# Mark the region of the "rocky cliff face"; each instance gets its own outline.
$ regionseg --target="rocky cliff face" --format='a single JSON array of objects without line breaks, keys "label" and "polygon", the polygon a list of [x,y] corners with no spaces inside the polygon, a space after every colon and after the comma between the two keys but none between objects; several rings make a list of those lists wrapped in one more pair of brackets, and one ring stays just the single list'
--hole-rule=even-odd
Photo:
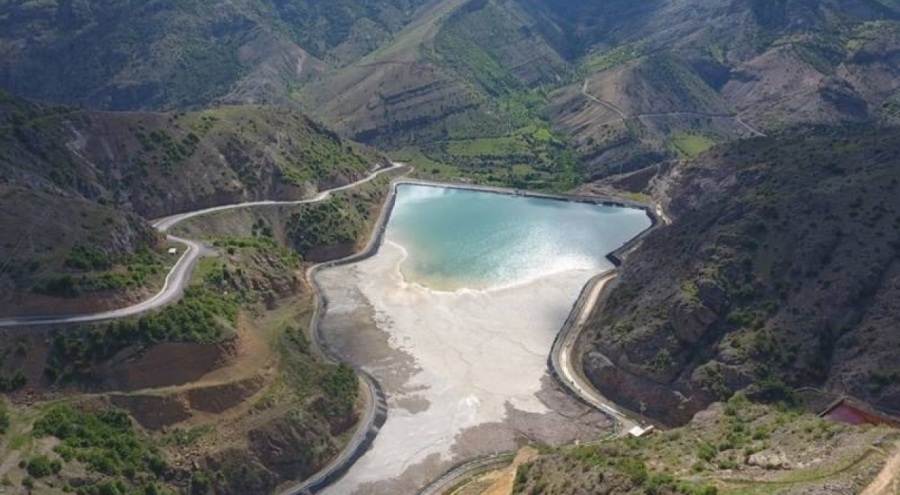
[{"label": "rocky cliff face", "polygon": [[897,321],[898,250],[900,246],[900,201],[900,149],[891,130],[819,129],[721,147],[673,168],[665,179],[674,223],[651,234],[629,258],[620,277],[590,322],[589,341],[584,342],[583,366],[587,375],[600,390],[635,410],[642,409],[665,423],[682,423],[711,402],[743,389],[762,400],[790,400],[795,387],[815,386],[855,396],[885,410],[900,410],[900,368],[892,357],[900,342],[891,322]]}]

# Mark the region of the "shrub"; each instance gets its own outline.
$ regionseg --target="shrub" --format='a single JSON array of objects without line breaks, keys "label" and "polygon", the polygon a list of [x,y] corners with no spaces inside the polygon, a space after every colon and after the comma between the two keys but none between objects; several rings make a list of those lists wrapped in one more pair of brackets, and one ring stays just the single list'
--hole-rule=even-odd
[{"label": "shrub", "polygon": [[11,377],[0,377],[0,391],[5,392],[11,392],[19,390],[27,384],[27,378],[22,371],[18,371]]},{"label": "shrub", "polygon": [[0,403],[0,435],[5,434],[8,430],[11,424],[11,420],[8,412],[6,408]]},{"label": "shrub", "polygon": [[700,444],[698,451],[698,457],[706,462],[710,462],[715,457],[716,453],[716,449],[711,445],[707,443]]},{"label": "shrub", "polygon": [[58,297],[77,297],[80,293],[77,281],[70,275],[62,275],[60,276],[50,277],[40,281],[32,287],[32,291],[36,293],[46,295]]},{"label": "shrub", "polygon": [[351,412],[357,400],[359,389],[358,379],[354,371],[346,365],[341,364],[323,377],[321,385],[325,395],[323,398],[324,408],[324,414],[331,416],[343,416]]},{"label": "shrub", "polygon": [[76,245],[69,252],[65,262],[65,267],[81,270],[99,270],[108,269],[111,265],[110,260],[106,253],[96,248]]},{"label": "shrub", "polygon": [[57,460],[50,460],[46,455],[40,455],[28,462],[27,471],[29,475],[35,478],[42,478],[50,475],[59,473],[61,469],[61,463]]},{"label": "shrub", "polygon": [[752,396],[756,399],[767,402],[782,402],[786,404],[791,405],[796,403],[796,397],[793,389],[778,378],[770,377],[766,377],[755,384]]},{"label": "shrub", "polygon": [[211,492],[212,487],[212,483],[208,475],[202,471],[194,471],[191,476],[190,485],[190,491],[191,495],[205,495]]},{"label": "shrub", "polygon": [[[113,476],[129,473],[151,472],[156,473],[164,469],[165,465],[154,450],[139,439],[127,414],[119,410],[113,409],[97,413],[82,411],[68,405],[60,405],[50,408],[34,425],[34,437],[54,436],[62,441],[55,449],[64,459],[75,459],[83,464],[91,471]],[[106,487],[113,494],[118,487],[114,484]],[[105,493],[102,486],[100,492]]]}]

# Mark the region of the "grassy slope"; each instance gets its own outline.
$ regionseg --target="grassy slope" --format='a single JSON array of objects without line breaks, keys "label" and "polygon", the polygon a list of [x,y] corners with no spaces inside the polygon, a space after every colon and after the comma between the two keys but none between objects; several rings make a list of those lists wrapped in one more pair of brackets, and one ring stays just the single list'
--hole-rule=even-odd
[{"label": "grassy slope", "polygon": [[[578,173],[576,164],[563,139],[551,132],[540,111],[544,97],[541,85],[554,83],[568,72],[568,65],[544,40],[528,33],[528,19],[514,5],[495,1],[479,2],[446,1],[398,35],[394,42],[357,63],[328,77],[307,90],[318,103],[314,105],[322,116],[340,130],[365,142],[400,151],[398,157],[412,160],[424,170],[440,170],[439,176],[450,177],[468,176],[477,181],[536,188],[569,187]],[[450,165],[432,165],[432,161]],[[513,42],[498,42],[510,38]]]},{"label": "grassy slope", "polygon": [[689,425],[640,439],[619,439],[591,446],[573,447],[547,453],[536,461],[519,468],[513,494],[544,493],[558,495],[582,495],[602,493],[675,495],[804,493],[809,494],[859,493],[879,470],[885,458],[896,446],[899,437],[887,427],[850,427],[833,423],[809,414],[749,403],[746,398],[736,397],[725,405],[718,405],[700,415]]},{"label": "grassy slope", "polygon": [[547,41],[532,35],[528,19],[516,6],[494,2],[470,2],[450,17],[437,34],[434,41],[434,56],[439,63],[450,68],[456,76],[482,95],[479,113],[466,119],[451,120],[441,140],[423,145],[424,152],[433,158],[453,164],[482,181],[506,184],[521,188],[570,187],[577,180],[578,168],[574,156],[569,153],[565,140],[551,131],[541,112],[544,92],[541,88],[568,77],[569,66]]}]

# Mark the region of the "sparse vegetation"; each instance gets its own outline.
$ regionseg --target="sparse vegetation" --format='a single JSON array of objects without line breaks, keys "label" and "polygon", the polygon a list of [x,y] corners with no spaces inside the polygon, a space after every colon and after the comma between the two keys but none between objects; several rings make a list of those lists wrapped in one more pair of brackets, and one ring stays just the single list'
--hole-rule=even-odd
[{"label": "sparse vegetation", "polygon": [[228,296],[212,292],[208,289],[200,287],[187,288],[183,300],[158,312],[135,319],[122,319],[88,330],[85,335],[66,330],[55,333],[45,373],[48,378],[55,380],[76,378],[88,373],[93,364],[108,359],[123,348],[134,345],[146,346],[161,342],[211,342],[219,339],[236,324],[240,305],[237,296]]},{"label": "sparse vegetation", "polygon": [[[167,466],[156,450],[140,437],[126,413],[113,409],[96,412],[87,412],[68,405],[51,406],[34,425],[34,437],[39,438],[53,436],[62,442],[53,449],[62,461],[69,462],[76,461],[84,466],[92,476],[88,478],[77,488],[76,493],[82,495],[161,493],[156,479],[163,476]],[[28,462],[28,473],[36,478],[60,472],[61,460],[40,456]]]},{"label": "sparse vegetation", "polygon": [[32,288],[33,292],[57,297],[72,298],[92,292],[140,288],[164,274],[172,260],[168,260],[160,254],[144,244],[131,253],[123,253],[113,260],[104,252],[97,248],[77,245],[70,250],[63,265],[70,273],[56,274],[45,276],[37,281]]},{"label": "sparse vegetation", "polygon": [[[845,381],[854,397],[871,399],[876,403],[896,392],[898,370],[887,355],[897,341],[879,315],[893,314],[886,301],[884,279],[873,274],[889,266],[896,252],[887,233],[889,217],[897,212],[890,180],[895,174],[897,146],[889,138],[892,130],[848,129],[819,129],[721,147],[684,164],[676,185],[683,195],[673,205],[674,214],[682,219],[675,226],[652,233],[630,257],[608,301],[595,315],[596,345],[614,362],[639,363],[651,378],[646,387],[671,379],[694,392],[689,405],[675,407],[674,401],[645,401],[649,412],[669,422],[682,423],[710,402],[723,399],[744,388],[756,400],[795,404],[794,388],[822,385],[842,370],[854,369],[854,379]],[[626,389],[603,381],[608,371],[591,372],[592,361],[585,360],[587,373],[605,393],[639,398],[641,387],[631,382]],[[871,221],[860,221],[866,211],[872,214]]]},{"label": "sparse vegetation", "polygon": [[679,133],[672,137],[672,143],[680,156],[687,157],[695,156],[706,151],[715,145],[715,140],[701,134],[685,133]]},{"label": "sparse vegetation", "polygon": [[640,57],[644,54],[642,48],[633,44],[626,44],[604,51],[591,54],[583,64],[586,70],[592,73],[602,72],[617,67]]},{"label": "sparse vegetation", "polygon": [[347,245],[355,244],[361,231],[364,227],[363,216],[364,212],[360,211],[341,197],[335,196],[324,202],[303,206],[299,212],[291,215],[287,227],[294,248],[301,256],[306,257],[315,247]]},{"label": "sparse vegetation", "polygon": [[191,428],[174,428],[169,434],[166,439],[166,443],[181,447],[194,445],[199,439],[215,431],[215,428],[211,425],[202,425]]},{"label": "sparse vegetation", "polygon": [[545,454],[538,460],[522,466],[517,473],[514,494],[547,493],[570,494],[602,493],[675,495],[742,494],[772,493],[772,487],[796,490],[854,492],[862,481],[845,475],[845,466],[860,462],[859,470],[879,466],[883,459],[870,459],[866,449],[870,442],[895,441],[888,428],[856,429],[833,423],[796,409],[783,409],[754,403],[740,393],[726,403],[713,407],[688,425],[642,438],[620,438],[589,446],[564,447]]},{"label": "sparse vegetation", "polygon": [[223,248],[231,254],[234,254],[234,249],[252,249],[275,253],[283,263],[288,266],[297,266],[299,259],[297,253],[278,244],[275,240],[268,236],[243,237],[223,237],[217,238],[213,241],[213,245],[218,248]]}]

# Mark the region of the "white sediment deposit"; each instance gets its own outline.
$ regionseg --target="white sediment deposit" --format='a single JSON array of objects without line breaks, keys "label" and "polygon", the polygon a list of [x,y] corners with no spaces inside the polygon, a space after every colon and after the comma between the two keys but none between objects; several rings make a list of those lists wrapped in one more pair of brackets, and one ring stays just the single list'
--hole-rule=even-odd
[{"label": "white sediment deposit", "polygon": [[384,385],[389,398],[389,416],[371,448],[342,479],[327,489],[326,494],[411,494],[455,463],[482,455],[510,450],[527,441],[541,441],[553,444],[600,436],[608,424],[600,414],[591,413],[559,391],[547,374],[547,356],[555,337],[588,279],[609,267],[600,255],[583,267],[562,266],[554,269],[552,258],[547,260],[543,274],[486,289],[439,291],[405,280],[400,268],[408,255],[390,228],[385,242],[375,256],[359,263],[322,271],[318,277],[329,305],[321,327],[326,343],[345,359],[372,372]]}]

